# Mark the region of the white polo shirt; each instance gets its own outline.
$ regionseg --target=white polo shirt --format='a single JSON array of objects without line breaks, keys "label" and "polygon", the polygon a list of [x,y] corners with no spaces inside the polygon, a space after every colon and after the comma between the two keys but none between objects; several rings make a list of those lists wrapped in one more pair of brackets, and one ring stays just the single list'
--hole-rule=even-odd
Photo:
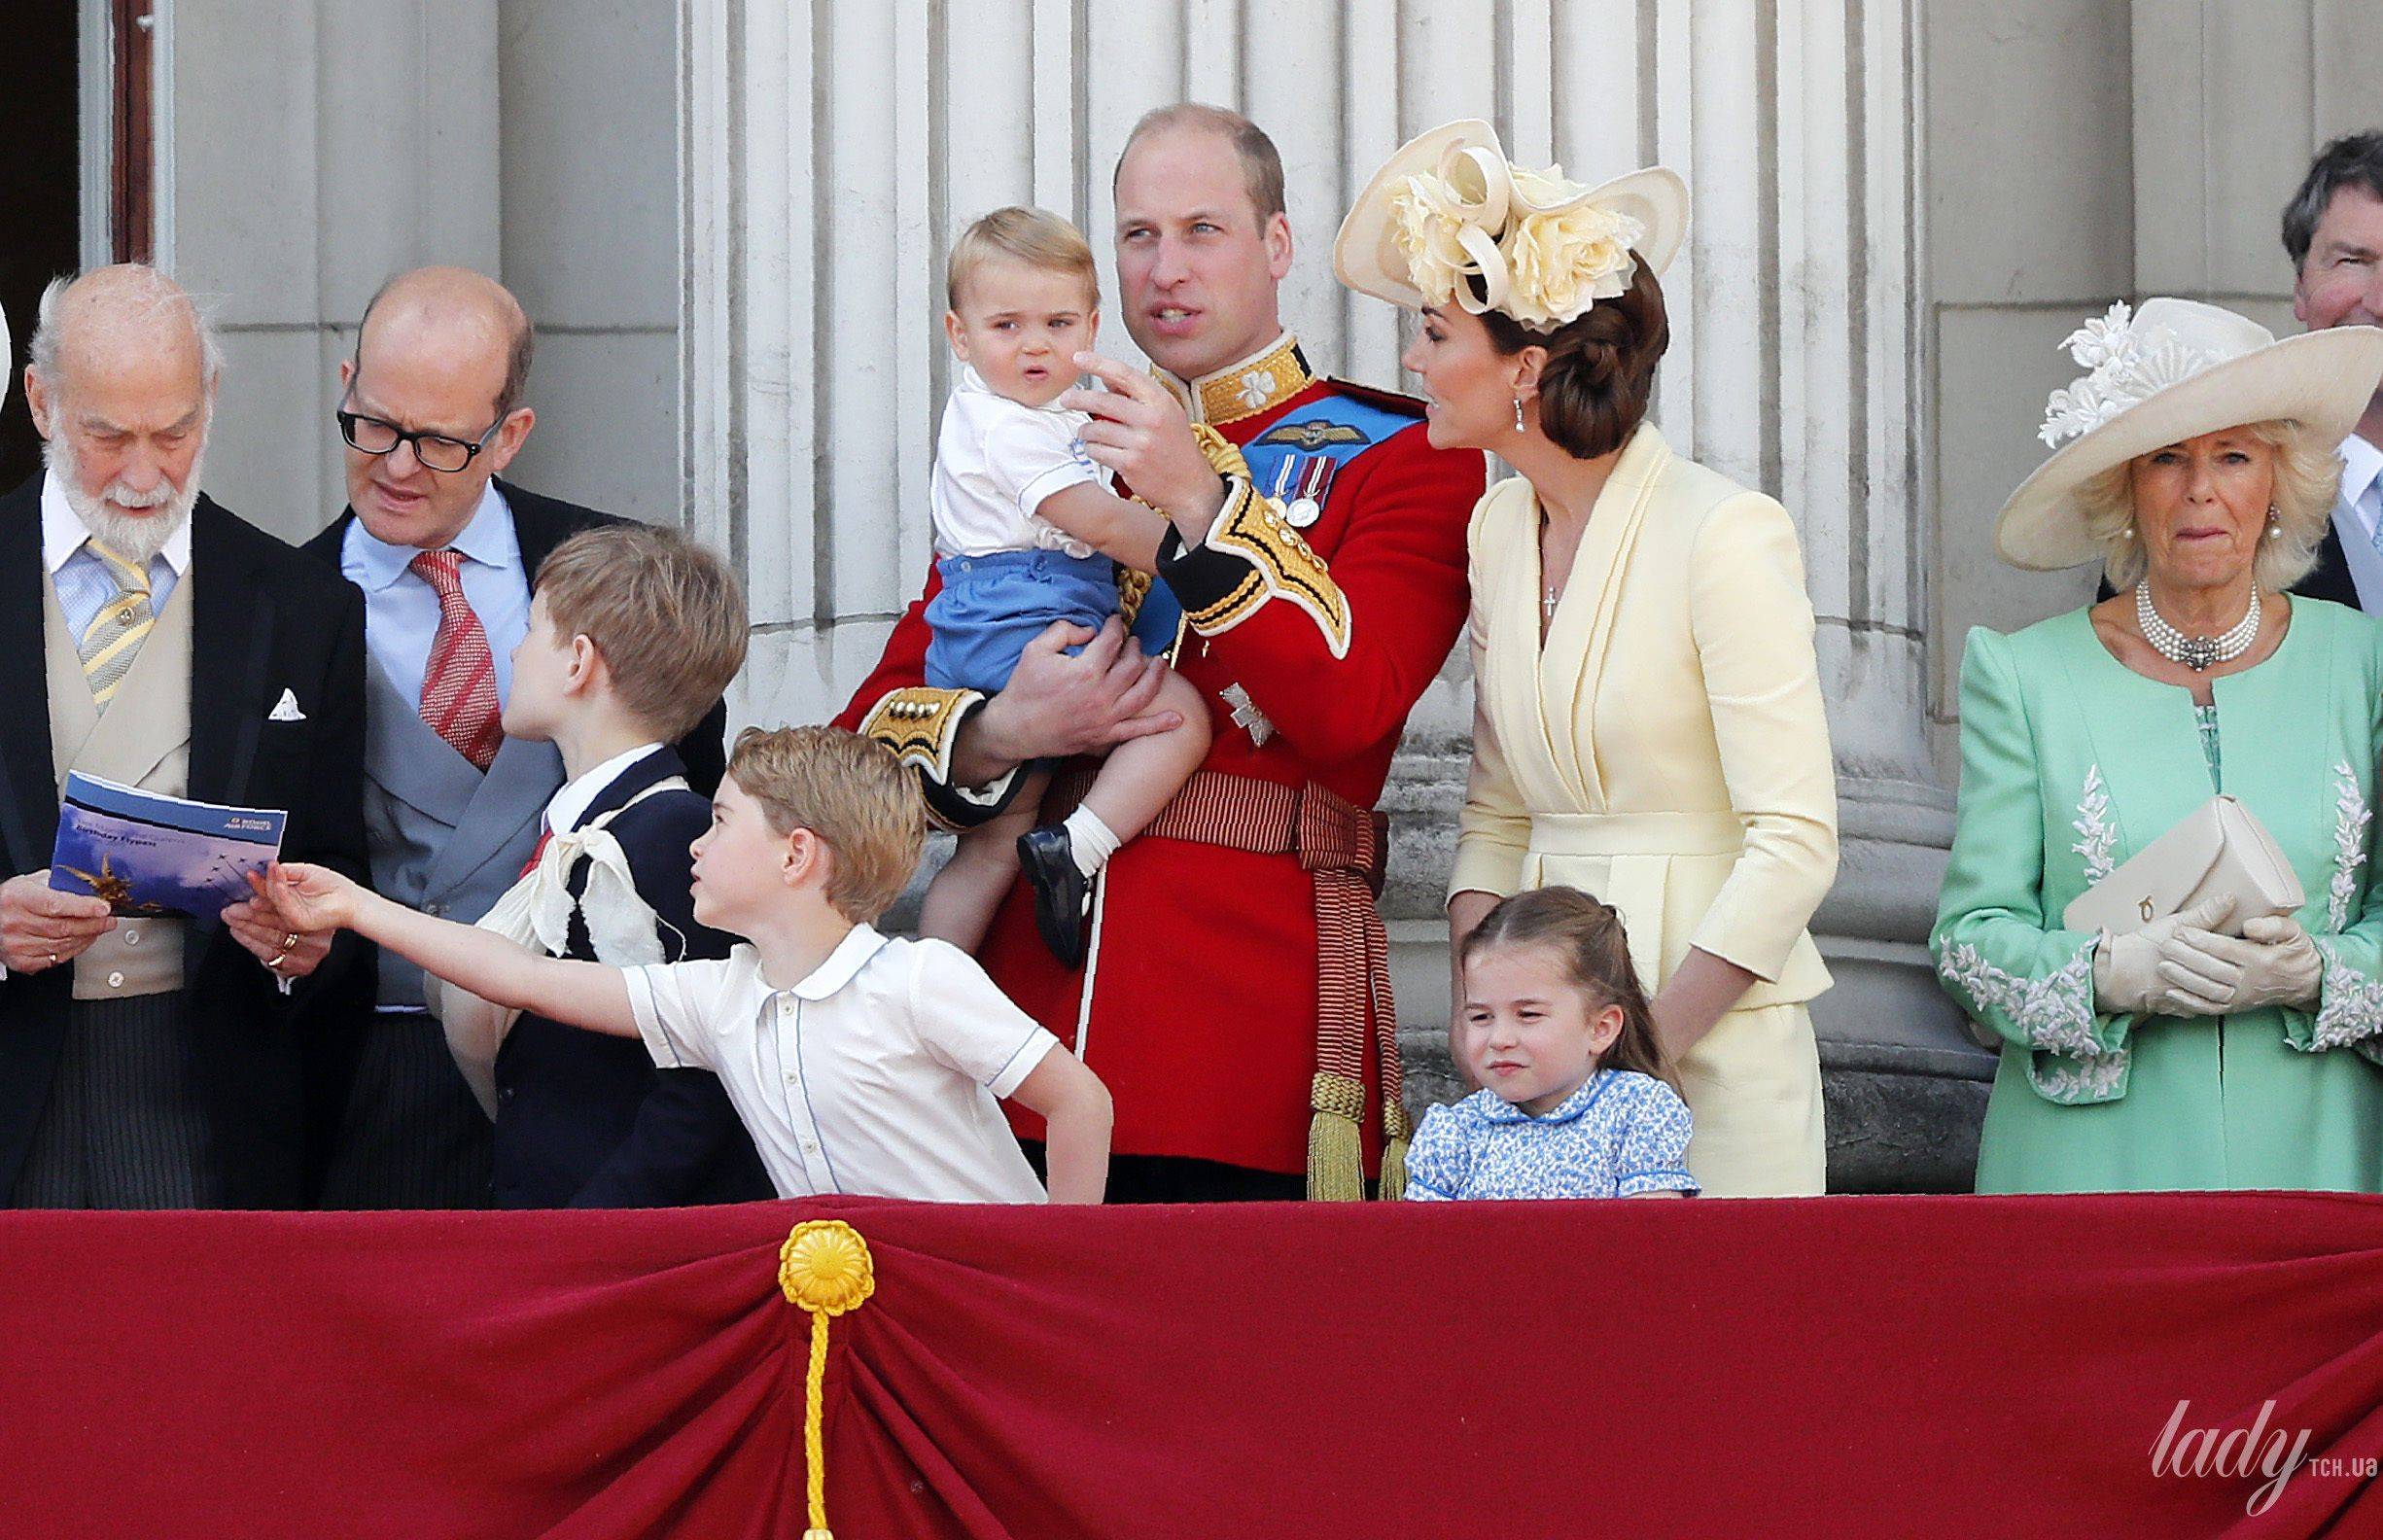
[{"label": "white polo shirt", "polygon": [[788,989],[773,989],[763,977],[757,950],[740,943],[727,959],[629,968],[626,975],[635,1020],[657,1067],[709,1068],[721,1080],[783,1197],[846,1194],[967,1203],[1041,1203],[1047,1199],[998,1106],[1059,1042],[1001,994],[970,957],[944,942],[889,938],[859,924],[813,972]]},{"label": "white polo shirt", "polygon": [[1088,481],[1107,485],[1109,473],[1089,457],[1078,437],[1090,415],[1054,406],[1033,407],[994,393],[973,368],[965,367],[945,406],[929,491],[936,556],[980,556],[1010,550],[1054,549],[1081,558],[1092,549],[1035,513],[1041,503],[1054,493]]}]

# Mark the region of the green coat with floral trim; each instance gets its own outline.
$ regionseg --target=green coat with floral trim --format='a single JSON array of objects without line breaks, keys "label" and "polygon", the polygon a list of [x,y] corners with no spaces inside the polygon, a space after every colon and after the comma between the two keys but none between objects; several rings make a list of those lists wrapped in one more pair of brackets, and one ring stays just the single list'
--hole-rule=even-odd
[{"label": "green coat with floral trim", "polygon": [[2260,819],[2295,866],[2308,897],[2297,917],[2325,957],[2320,998],[2313,1010],[2265,1009],[2219,1019],[2097,1014],[2092,984],[2093,934],[2059,928],[2069,902],[2216,792],[2189,692],[2134,674],[2106,651],[2082,609],[2005,637],[1980,628],[1969,634],[1960,689],[1963,766],[1956,834],[1930,947],[1947,993],[2005,1042],[1981,1138],[1978,1189],[1993,1192],[2246,1188],[2383,1190],[2383,901],[2371,897],[2377,750],[2383,743],[2383,624],[2330,602],[2294,599],[2289,632],[2268,660],[2214,682],[2223,787]]}]

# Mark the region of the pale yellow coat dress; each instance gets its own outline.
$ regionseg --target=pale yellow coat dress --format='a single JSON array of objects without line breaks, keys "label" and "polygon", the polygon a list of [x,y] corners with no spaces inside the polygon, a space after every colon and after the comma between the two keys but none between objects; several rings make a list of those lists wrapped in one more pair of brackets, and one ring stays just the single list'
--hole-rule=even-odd
[{"label": "pale yellow coat dress", "polygon": [[1451,889],[1503,895],[1546,885],[1573,885],[1609,902],[1623,915],[1641,980],[1652,996],[1694,947],[1745,968],[1759,980],[1678,1066],[1696,1124],[1687,1163],[1708,1196],[1819,1194],[1825,1183],[1823,1102],[1816,1045],[1805,1004],[1831,983],[1805,927],[1836,876],[1837,835],[1834,767],[1813,650],[1814,622],[1794,527],[1781,506],[1672,452],[1653,427],[1642,426],[1624,448],[1593,512],[1542,649],[1538,504],[1527,481],[1515,476],[1490,488],[1470,523],[1471,649],[1476,686],[1475,752]]}]

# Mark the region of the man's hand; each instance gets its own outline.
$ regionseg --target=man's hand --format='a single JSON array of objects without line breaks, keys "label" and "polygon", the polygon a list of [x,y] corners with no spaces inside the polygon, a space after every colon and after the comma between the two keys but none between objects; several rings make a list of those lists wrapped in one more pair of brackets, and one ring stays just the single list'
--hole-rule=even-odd
[{"label": "man's hand", "polygon": [[0,885],[0,960],[12,973],[32,974],[71,961],[115,927],[116,923],[108,904],[95,896],[55,891],[48,886],[48,869],[12,878]]},{"label": "man's hand", "polygon": [[1183,409],[1173,395],[1149,375],[1092,352],[1075,353],[1073,363],[1110,387],[1105,391],[1075,387],[1057,398],[1057,405],[1092,415],[1080,436],[1090,457],[1119,474],[1137,495],[1168,515],[1189,545],[1202,542],[1224,502],[1224,483],[1200,449]]},{"label": "man's hand", "polygon": [[229,934],[279,978],[290,981],[306,977],[318,968],[331,950],[333,932],[305,932],[283,924],[278,910],[260,902],[241,902],[227,907],[220,915]]},{"label": "man's hand", "polygon": [[[952,780],[962,786],[985,786],[1029,760],[1098,752],[1129,740],[1180,726],[1179,713],[1152,708],[1167,671],[1163,658],[1145,655],[1114,615],[1097,633],[1067,622],[1055,622],[1027,644],[1006,686],[963,723],[953,755]],[[1080,645],[1083,650],[1071,656],[1065,648]]]}]

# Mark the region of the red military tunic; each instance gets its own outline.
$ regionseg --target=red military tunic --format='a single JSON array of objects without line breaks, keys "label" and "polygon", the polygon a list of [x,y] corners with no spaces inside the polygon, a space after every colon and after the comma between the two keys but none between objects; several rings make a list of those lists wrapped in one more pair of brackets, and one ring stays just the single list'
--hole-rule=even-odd
[{"label": "red military tunic", "polygon": [[[1186,552],[1171,540],[1159,566],[1187,617],[1174,663],[1209,701],[1213,741],[1202,770],[1296,788],[1314,785],[1365,811],[1379,798],[1408,714],[1450,652],[1467,610],[1465,522],[1486,482],[1482,455],[1429,447],[1417,402],[1312,376],[1288,334],[1260,355],[1188,386],[1167,378],[1191,412],[1236,445],[1248,445],[1279,421],[1334,394],[1358,398],[1389,431],[1337,466],[1309,525],[1284,538],[1308,514],[1239,481],[1208,541]],[[1116,1154],[1193,1157],[1290,1174],[1307,1166],[1312,1086],[1318,1068],[1318,880],[1294,853],[1262,853],[1149,832],[1125,844],[1097,882],[1086,968],[1065,970],[1036,935],[1030,889],[1018,883],[998,913],[979,959],[1001,989],[1095,1068],[1114,1097]],[[976,816],[946,786],[953,736],[978,696],[923,687],[928,591],[901,616],[878,665],[838,720],[880,739],[920,768],[930,806],[943,821],[966,824]],[[1378,1161],[1383,1122],[1371,1010],[1363,1075],[1366,1170]],[[1040,1138],[1039,1120],[1019,1114],[1020,1134]]]}]

